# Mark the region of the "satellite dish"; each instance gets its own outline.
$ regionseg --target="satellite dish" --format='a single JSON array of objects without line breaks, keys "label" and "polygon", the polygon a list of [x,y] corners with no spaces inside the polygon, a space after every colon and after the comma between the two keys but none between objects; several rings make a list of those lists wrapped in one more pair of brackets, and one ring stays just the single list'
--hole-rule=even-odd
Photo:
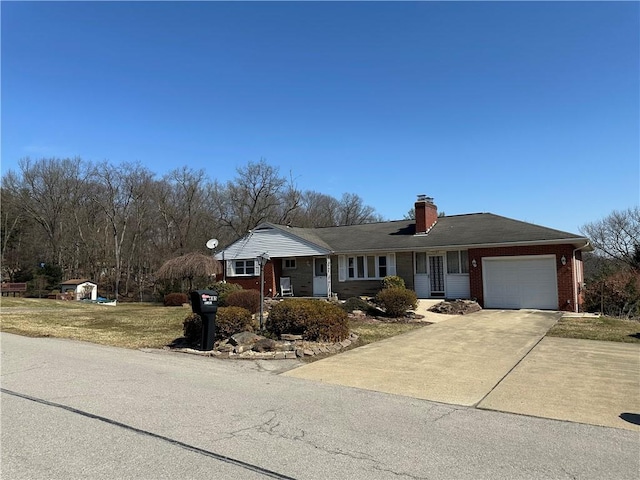
[{"label": "satellite dish", "polygon": [[208,248],[212,250],[214,249],[218,246],[218,242],[219,243],[217,239],[211,239],[206,242],[207,249]]}]

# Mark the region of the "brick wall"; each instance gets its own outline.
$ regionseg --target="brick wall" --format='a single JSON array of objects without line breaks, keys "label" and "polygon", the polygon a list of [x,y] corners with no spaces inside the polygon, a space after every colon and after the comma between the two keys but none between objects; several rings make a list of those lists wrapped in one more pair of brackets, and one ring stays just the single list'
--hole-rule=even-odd
[{"label": "brick wall", "polygon": [[[574,311],[574,285],[572,255],[574,247],[570,245],[541,245],[539,246],[528,246],[493,248],[485,248],[469,249],[469,262],[476,261],[477,267],[470,266],[469,276],[471,297],[476,299],[480,305],[484,307],[482,275],[482,257],[541,255],[556,255],[558,302],[558,309],[565,311]],[[563,255],[566,259],[566,265],[562,265],[561,260]]]},{"label": "brick wall", "polygon": [[[279,290],[279,285],[276,281],[276,270],[278,270],[277,264],[281,260],[276,260],[276,265],[274,265],[274,261],[270,260],[264,267],[264,295],[268,297],[275,295]],[[260,290],[260,275],[255,276],[245,277],[234,277],[226,276],[226,282],[240,285],[244,289],[249,289]]]}]

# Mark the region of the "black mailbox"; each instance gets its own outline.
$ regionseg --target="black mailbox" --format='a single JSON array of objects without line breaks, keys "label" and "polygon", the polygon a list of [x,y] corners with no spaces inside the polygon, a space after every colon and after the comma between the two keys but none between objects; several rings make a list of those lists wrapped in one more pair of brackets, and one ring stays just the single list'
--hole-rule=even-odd
[{"label": "black mailbox", "polygon": [[192,311],[200,316],[202,320],[202,333],[201,350],[208,351],[213,349],[215,333],[215,321],[218,304],[218,296],[217,292],[210,290],[199,290],[190,292]]}]

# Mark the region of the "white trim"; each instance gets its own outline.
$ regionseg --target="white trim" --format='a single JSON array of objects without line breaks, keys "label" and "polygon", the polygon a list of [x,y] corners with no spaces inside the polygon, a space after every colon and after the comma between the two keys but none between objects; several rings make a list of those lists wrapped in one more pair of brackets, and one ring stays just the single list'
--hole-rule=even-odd
[{"label": "white trim", "polygon": [[[344,280],[340,281],[357,281],[380,280],[387,276],[394,275],[396,274],[396,266],[395,253],[376,253],[371,252],[367,253],[361,253],[341,256],[344,260]],[[385,266],[386,271],[385,275],[380,276],[380,258],[385,258]],[[362,272],[364,276],[361,277],[357,276],[358,272],[358,259],[362,257],[363,267]],[[373,275],[370,275],[369,268],[369,257],[374,257],[374,270]],[[349,259],[354,258],[353,270],[355,276],[351,277],[349,275]]]},{"label": "white trim", "polygon": [[347,277],[346,270],[346,256],[344,255],[339,255],[338,258],[338,281],[341,282],[345,282]]},{"label": "white trim", "polygon": [[[260,275],[260,265],[257,259],[253,259],[249,258],[241,259],[237,258],[237,259],[226,260],[227,264],[227,277],[254,277]],[[248,263],[253,262],[254,266],[254,273],[244,273],[240,274],[236,273],[236,262],[244,262],[244,268],[245,272]]]}]

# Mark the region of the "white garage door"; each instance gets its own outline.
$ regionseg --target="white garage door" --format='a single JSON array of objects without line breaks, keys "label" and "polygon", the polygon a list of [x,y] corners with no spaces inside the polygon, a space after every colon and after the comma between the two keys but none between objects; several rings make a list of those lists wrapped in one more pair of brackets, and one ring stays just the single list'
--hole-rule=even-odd
[{"label": "white garage door", "polygon": [[526,308],[558,310],[557,279],[555,260],[555,256],[549,256],[528,256],[483,258],[483,284],[485,308],[502,308],[513,309]]}]

